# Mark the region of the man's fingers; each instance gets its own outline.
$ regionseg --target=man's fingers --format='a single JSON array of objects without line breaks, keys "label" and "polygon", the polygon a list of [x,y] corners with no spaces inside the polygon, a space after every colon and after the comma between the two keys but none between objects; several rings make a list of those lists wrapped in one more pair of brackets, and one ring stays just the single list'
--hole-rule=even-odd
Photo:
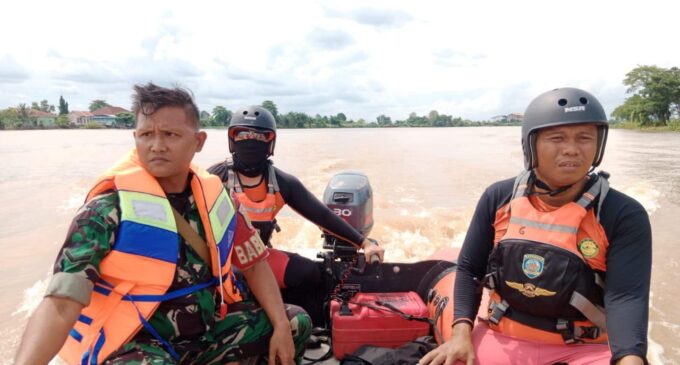
[{"label": "man's fingers", "polygon": [[474,365],[475,355],[473,353],[469,353],[467,357],[467,361],[466,365]]},{"label": "man's fingers", "polygon": [[284,355],[286,356],[282,356],[282,364],[285,364],[294,365],[294,358],[292,353],[288,353],[288,352]]},{"label": "man's fingers", "polygon": [[268,365],[276,365],[276,362],[277,354],[275,350],[276,349],[270,348],[269,352],[268,361]]},{"label": "man's fingers", "polygon": [[432,351],[428,353],[419,360],[418,365],[424,365],[428,364],[430,360],[433,356],[433,351]]}]

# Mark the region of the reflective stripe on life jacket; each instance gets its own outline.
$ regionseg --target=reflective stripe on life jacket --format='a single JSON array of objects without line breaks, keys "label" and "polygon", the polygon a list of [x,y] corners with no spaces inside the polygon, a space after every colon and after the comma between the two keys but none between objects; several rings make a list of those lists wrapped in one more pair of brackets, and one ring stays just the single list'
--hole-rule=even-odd
[{"label": "reflective stripe on life jacket", "polygon": [[[113,352],[132,339],[143,325],[158,338],[148,321],[163,300],[173,299],[210,286],[221,285],[220,294],[223,302],[232,303],[241,299],[234,283],[231,268],[231,253],[235,234],[236,218],[232,202],[218,177],[212,175],[195,166],[191,166],[192,178],[190,184],[204,228],[211,257],[213,280],[169,293],[167,291],[174,278],[179,252],[179,236],[170,204],[156,179],[143,168],[134,150],[101,177],[89,193],[86,202],[107,191],[117,191],[120,203],[120,222],[113,247],[100,263],[100,278],[95,284],[90,304],[82,310],[79,318],[58,355],[69,364],[100,364]],[[163,339],[157,338],[168,347],[169,353],[174,354],[172,348]]]},{"label": "reflective stripe on life jacket", "polygon": [[542,211],[536,208],[531,200],[531,173],[527,171],[517,176],[511,201],[505,208],[510,217],[504,221],[507,227],[500,227],[498,217],[494,228],[505,233],[497,240],[489,260],[487,285],[493,290],[489,304],[489,324],[491,328],[511,336],[551,343],[603,342],[607,340],[603,307],[603,284],[597,272],[606,272],[607,238],[595,215],[593,205],[597,198],[600,208],[608,190],[608,182],[604,176],[592,176],[595,180],[590,187],[577,201],[568,203],[551,211]]},{"label": "reflective stripe on life jacket", "polygon": [[[225,166],[228,173],[227,188],[235,194],[243,209],[247,214],[256,229],[257,229],[261,239],[266,245],[270,246],[270,239],[274,229],[279,230],[275,220],[276,216],[286,203],[281,195],[274,168],[272,163],[268,161],[268,169],[262,183],[266,183],[266,187],[267,191],[264,199],[257,201],[252,200],[244,190],[234,169],[233,162],[229,156],[225,161]],[[252,189],[260,188],[258,187]]]}]

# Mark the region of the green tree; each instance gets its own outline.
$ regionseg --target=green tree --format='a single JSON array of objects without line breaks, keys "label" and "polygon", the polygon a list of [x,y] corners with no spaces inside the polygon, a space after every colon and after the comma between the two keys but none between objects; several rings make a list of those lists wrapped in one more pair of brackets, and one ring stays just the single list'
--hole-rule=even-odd
[{"label": "green tree", "polygon": [[115,125],[119,128],[134,128],[135,124],[135,119],[134,115],[130,112],[123,112],[116,114],[115,121]]},{"label": "green tree", "polygon": [[329,119],[330,124],[334,126],[340,126],[347,121],[346,115],[343,113],[338,113],[337,115],[333,116],[332,115]]},{"label": "green tree", "polygon": [[442,127],[449,127],[453,125],[452,116],[444,114],[440,114],[442,115],[438,115],[436,119],[432,122],[431,126]]},{"label": "green tree", "polygon": [[62,96],[60,96],[59,101],[59,115],[67,115],[69,112],[69,105]]},{"label": "green tree", "polygon": [[422,116],[422,117],[417,115],[417,113],[413,112],[409,114],[409,118],[405,122],[410,126],[419,126],[417,127],[423,126],[427,126],[428,124],[428,120],[426,117]]},{"label": "green tree", "polygon": [[392,125],[392,121],[390,117],[385,115],[381,114],[376,119],[378,125],[381,126],[387,126]]},{"label": "green tree", "polygon": [[29,109],[26,104],[22,103],[20,104],[19,104],[17,108],[17,112],[18,120],[21,126],[25,126],[30,125],[30,122]]},{"label": "green tree", "polygon": [[290,112],[284,115],[280,115],[277,121],[277,127],[280,123],[283,127],[294,128],[305,128],[311,126],[312,118],[308,115],[304,113],[300,112]]},{"label": "green tree", "polygon": [[20,127],[22,123],[19,117],[18,113],[17,108],[9,108],[4,110],[0,110],[0,129],[15,129]]},{"label": "green tree", "polygon": [[652,124],[650,117],[652,115],[652,111],[647,104],[645,100],[639,95],[633,95],[625,100],[624,104],[621,105],[614,109],[611,114],[615,121],[622,122],[628,121],[640,126],[644,126]]},{"label": "green tree", "polygon": [[94,99],[89,105],[89,110],[90,112],[94,112],[96,110],[101,109],[101,108],[110,106],[105,100],[99,99]]},{"label": "green tree", "polygon": [[440,115],[436,110],[433,110],[428,113],[428,120],[432,126],[438,119],[439,119]]},{"label": "green tree", "polygon": [[278,120],[278,110],[276,105],[273,101],[269,100],[266,100],[262,102],[261,106],[271,112],[275,119]]},{"label": "green tree", "polygon": [[232,115],[232,112],[222,106],[217,106],[213,108],[212,117],[213,125],[218,126],[227,126]]},{"label": "green tree", "polygon": [[69,128],[70,126],[70,121],[67,115],[65,114],[61,114],[57,117],[56,122],[56,126],[60,128]]},{"label": "green tree", "polygon": [[631,119],[634,114],[636,121],[642,125],[652,123],[666,125],[671,116],[679,111],[680,105],[680,70],[676,67],[668,69],[655,66],[639,66],[627,73],[623,83],[628,86],[627,93],[632,94],[638,98],[631,97],[627,99],[623,109],[619,109],[617,115],[628,115]]},{"label": "green tree", "polygon": [[212,125],[212,118],[209,112],[202,110],[204,111],[201,111],[199,116],[200,118],[200,123],[201,127],[208,127]]},{"label": "green tree", "polygon": [[47,100],[43,100],[39,103],[36,102],[32,102],[31,109],[37,110],[50,113],[55,111],[55,109],[54,105],[50,105]]}]

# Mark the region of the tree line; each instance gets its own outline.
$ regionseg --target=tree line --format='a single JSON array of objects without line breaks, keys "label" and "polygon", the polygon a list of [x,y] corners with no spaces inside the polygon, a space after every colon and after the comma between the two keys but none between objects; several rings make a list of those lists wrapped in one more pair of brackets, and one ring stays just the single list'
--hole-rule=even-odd
[{"label": "tree line", "polygon": [[[261,105],[272,113],[276,119],[278,128],[365,128],[388,127],[452,127],[494,125],[520,125],[519,121],[504,121],[500,122],[474,121],[440,113],[434,109],[426,115],[419,115],[413,111],[405,120],[394,120],[389,116],[382,114],[370,121],[360,118],[355,120],[347,117],[345,113],[340,112],[334,115],[311,115],[301,112],[292,111],[285,113],[279,113],[277,105],[272,100],[264,100]],[[20,104],[16,107],[0,110],[0,129],[28,129],[41,128],[37,123],[35,118],[31,118],[29,114],[31,109],[54,114],[57,108],[46,100],[38,102],[33,102],[30,107],[26,104]],[[200,111],[200,123],[202,127],[227,127],[233,112],[223,106],[217,105],[209,112],[204,110]],[[61,95],[58,108],[59,113],[56,117],[55,127],[62,128],[75,128],[68,119],[69,109],[68,104]],[[131,112],[117,114],[113,126],[117,128],[134,128],[134,116]],[[90,102],[88,110],[92,112],[101,108],[111,106],[105,100],[97,99]],[[88,123],[81,128],[104,128],[96,123]]]},{"label": "tree line", "polygon": [[651,65],[641,65],[627,73],[623,83],[627,88],[626,93],[630,95],[623,104],[618,107],[611,113],[615,122],[620,122],[639,127],[669,127],[680,131],[680,69],[676,67],[664,68]]},{"label": "tree line", "polygon": [[[628,72],[623,81],[629,95],[623,104],[612,111],[612,122],[634,127],[662,127],[680,130],[680,69],[676,67],[664,68],[651,65],[641,65]],[[405,119],[394,120],[389,116],[382,114],[377,116],[374,120],[352,119],[342,112],[332,115],[311,115],[301,112],[291,111],[281,114],[273,100],[265,100],[260,104],[272,113],[276,119],[278,128],[331,128],[372,127],[450,127],[496,125],[521,125],[520,121],[503,121],[499,122],[475,121],[440,113],[434,109],[424,116],[413,112]],[[57,109],[46,100],[29,104],[22,103],[15,107],[0,110],[0,129],[23,129],[38,128],[35,118],[30,117],[30,109],[51,113],[58,111],[55,126],[61,128],[72,128],[69,119],[69,104],[60,96]],[[209,112],[204,110],[200,112],[200,122],[203,127],[227,127],[233,112],[223,106],[218,105]],[[116,116],[115,127],[132,128],[134,124],[134,116],[130,113],[121,113]],[[89,105],[90,112],[110,105],[105,100],[95,99]],[[102,127],[91,123],[86,128]]]},{"label": "tree line", "polygon": [[[279,113],[277,105],[272,100],[265,100],[260,105],[271,112],[277,123],[277,128],[365,128],[388,127],[452,127],[494,125],[520,125],[522,122],[514,121],[493,122],[483,121],[474,121],[440,113],[434,109],[427,114],[420,116],[413,111],[406,119],[393,121],[391,117],[383,114],[377,116],[375,120],[368,121],[362,118],[355,120],[347,117],[345,113],[340,112],[334,115],[311,115],[301,112],[292,111],[285,113]],[[205,111],[201,111],[201,126],[206,127],[227,127],[233,112],[222,106],[217,106],[212,110],[212,114]]]}]

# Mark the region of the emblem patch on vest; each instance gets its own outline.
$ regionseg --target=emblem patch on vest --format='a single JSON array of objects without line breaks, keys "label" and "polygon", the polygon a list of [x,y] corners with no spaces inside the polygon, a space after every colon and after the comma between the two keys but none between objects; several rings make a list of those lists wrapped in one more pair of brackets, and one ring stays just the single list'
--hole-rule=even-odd
[{"label": "emblem patch on vest", "polygon": [[544,258],[538,255],[532,254],[525,254],[523,258],[522,269],[524,273],[528,278],[532,279],[537,277],[541,275],[543,271],[544,267]]},{"label": "emblem patch on vest", "polygon": [[509,281],[504,281],[508,286],[518,291],[525,296],[531,298],[541,296],[552,296],[556,294],[556,292],[541,288],[534,285],[530,283],[523,283],[525,284]]},{"label": "emblem patch on vest", "polygon": [[593,258],[599,254],[599,247],[597,243],[593,240],[589,238],[584,238],[578,245],[578,249],[581,254],[587,259]]}]

